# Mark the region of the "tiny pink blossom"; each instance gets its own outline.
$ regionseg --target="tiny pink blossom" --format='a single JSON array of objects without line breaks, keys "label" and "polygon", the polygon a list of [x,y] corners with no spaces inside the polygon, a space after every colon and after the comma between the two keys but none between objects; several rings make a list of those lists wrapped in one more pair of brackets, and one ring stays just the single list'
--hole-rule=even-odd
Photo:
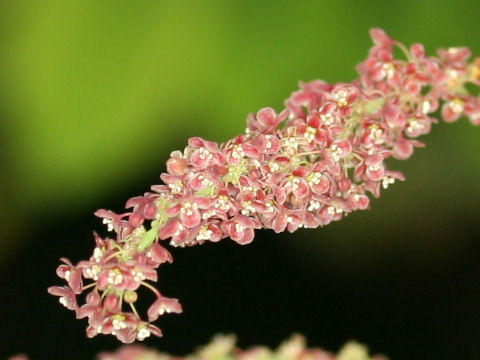
[{"label": "tiny pink blossom", "polygon": [[160,316],[166,313],[182,313],[182,307],[177,299],[162,297],[164,296],[160,296],[148,309],[148,317],[149,321],[154,321]]},{"label": "tiny pink blossom", "polygon": [[76,301],[76,297],[74,292],[68,287],[65,287],[53,286],[48,288],[48,292],[53,295],[58,296],[59,296],[59,302],[67,308],[67,309],[72,310],[76,310],[78,306]]}]

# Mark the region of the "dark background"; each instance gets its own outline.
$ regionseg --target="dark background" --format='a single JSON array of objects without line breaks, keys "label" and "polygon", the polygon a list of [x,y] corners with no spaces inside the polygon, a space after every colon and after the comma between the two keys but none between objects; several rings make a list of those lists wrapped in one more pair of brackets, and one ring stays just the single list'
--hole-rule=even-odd
[{"label": "dark background", "polygon": [[[423,42],[430,53],[440,46],[469,46],[475,54],[480,54],[479,13],[475,11],[476,1],[331,2],[303,1],[290,2],[158,1],[48,1],[0,1],[0,289],[0,359],[23,351],[33,359],[92,359],[99,351],[117,348],[119,344],[111,337],[85,338],[86,320],[79,321],[46,292],[46,287],[63,283],[54,274],[62,255],[76,262],[91,255],[93,245],[92,230],[103,231],[102,223],[91,214],[100,207],[120,211],[128,198],[146,192],[158,179],[170,151],[183,148],[189,136],[197,135],[221,142],[243,131],[247,114],[269,104],[280,111],[283,99],[296,89],[297,80],[349,81],[355,77],[354,66],[365,58],[370,42],[367,29],[378,25],[405,43]],[[306,335],[310,345],[335,350],[352,338],[394,359],[480,359],[479,209],[480,191],[480,131],[462,118],[457,124],[437,124],[425,139],[428,145],[406,162],[390,161],[390,168],[404,170],[408,181],[391,186],[380,198],[372,201],[372,210],[355,213],[325,228],[278,235],[268,231],[258,231],[254,243],[241,247],[229,241],[173,251],[175,263],[160,267],[160,286],[165,295],[180,298],[185,313],[159,319],[165,337],[145,341],[145,345],[183,355],[209,340],[216,333],[235,333],[241,346],[260,344],[275,346],[296,331]]]}]

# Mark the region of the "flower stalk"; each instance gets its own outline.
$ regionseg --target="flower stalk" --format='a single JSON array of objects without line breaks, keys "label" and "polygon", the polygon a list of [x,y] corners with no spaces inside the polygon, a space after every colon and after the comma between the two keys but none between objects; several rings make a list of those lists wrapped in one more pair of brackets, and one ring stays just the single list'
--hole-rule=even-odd
[{"label": "flower stalk", "polygon": [[[174,151],[166,164],[168,171],[160,176],[164,184],[152,186],[151,191],[127,201],[125,213],[119,214],[103,209],[96,212],[113,235],[103,238],[94,233],[96,247],[91,258],[74,265],[65,258],[57,270],[58,276],[66,280],[68,286],[48,288],[50,293],[59,297],[64,306],[76,312],[77,318],[88,318],[87,335],[112,334],[125,343],[142,340],[151,335],[162,336],[161,330],[151,323],[164,313],[179,313],[183,310],[177,299],[165,297],[149,282],[157,282],[157,267],[174,260],[165,246],[183,247],[222,240],[227,237],[242,245],[253,242],[255,229],[272,229],[277,233],[285,231],[293,232],[299,228],[315,228],[339,220],[351,212],[369,208],[370,194],[376,197],[397,180],[404,180],[403,173],[388,169],[385,163],[386,158],[409,159],[416,147],[425,146],[416,138],[429,133],[438,113],[445,122],[453,122],[465,115],[473,125],[480,125],[480,98],[468,92],[467,84],[480,85],[480,59],[469,61],[470,51],[466,48],[439,49],[437,57],[427,57],[421,44],[414,44],[409,49],[391,38],[380,29],[371,29],[374,44],[366,60],[358,66],[359,78],[350,83],[329,84],[319,80],[303,83],[286,101],[286,109],[279,113],[268,107],[248,116],[246,132],[220,145],[194,136],[183,151]],[[142,319],[135,309],[138,289],[143,286],[151,289],[157,298],[147,311],[148,321]],[[394,59],[393,46],[399,46],[407,59]],[[87,294],[83,305],[77,303],[80,294]]]}]

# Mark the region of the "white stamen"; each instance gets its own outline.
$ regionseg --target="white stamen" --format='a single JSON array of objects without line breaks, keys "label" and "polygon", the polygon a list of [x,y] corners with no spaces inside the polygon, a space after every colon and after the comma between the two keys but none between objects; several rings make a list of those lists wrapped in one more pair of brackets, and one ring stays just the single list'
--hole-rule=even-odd
[{"label": "white stamen", "polygon": [[329,206],[327,209],[327,213],[330,215],[341,214],[343,211],[344,210],[340,208],[335,206]]},{"label": "white stamen", "polygon": [[383,78],[391,79],[394,75],[395,68],[392,63],[384,63],[380,72]]},{"label": "white stamen", "polygon": [[139,341],[143,341],[143,340],[151,335],[151,331],[146,328],[143,328],[139,330],[137,334],[137,338]]},{"label": "white stamen", "polygon": [[324,125],[328,126],[332,125],[335,119],[333,115],[331,113],[327,113],[325,114],[321,114],[320,117],[324,124]]},{"label": "white stamen", "polygon": [[239,159],[245,157],[245,152],[243,151],[243,147],[240,145],[235,145],[232,150],[231,156],[235,159]]},{"label": "white stamen", "polygon": [[196,237],[196,240],[208,240],[210,239],[212,234],[213,234],[212,230],[210,230],[209,231],[208,226],[202,226],[201,230],[199,232]]},{"label": "white stamen", "polygon": [[115,330],[119,330],[124,329],[127,327],[126,323],[124,321],[117,319],[113,319],[112,324],[112,325]]},{"label": "white stamen", "polygon": [[464,110],[464,103],[462,100],[458,99],[454,99],[448,103],[448,105],[452,112],[459,114],[463,112]]},{"label": "white stamen", "polygon": [[142,281],[146,279],[145,275],[141,272],[139,271],[135,271],[135,269],[132,273],[133,277],[134,275],[133,279],[137,282],[138,282]]},{"label": "white stamen", "polygon": [[103,256],[104,253],[103,253],[102,249],[101,249],[97,247],[94,250],[93,257],[97,263],[98,262],[99,262]]},{"label": "white stamen", "polygon": [[339,161],[340,158],[343,152],[342,149],[335,144],[334,144],[330,147],[332,158],[333,156],[334,161]]},{"label": "white stamen", "polygon": [[217,200],[214,205],[215,208],[224,211],[228,211],[230,208],[229,200],[227,196],[223,195],[221,195]]},{"label": "white stamen", "polygon": [[184,230],[184,227],[181,223],[178,227],[177,231],[172,235],[175,236],[179,236],[182,231]]},{"label": "white stamen", "polygon": [[313,141],[315,138],[315,134],[316,136],[317,130],[315,128],[308,126],[304,134],[304,136],[307,140],[309,142]]},{"label": "white stamen", "polygon": [[242,207],[243,209],[241,211],[242,214],[247,216],[251,214],[256,213],[256,208],[251,205],[251,201],[244,201],[246,202],[242,202]]},{"label": "white stamen", "polygon": [[271,173],[277,172],[280,168],[280,166],[277,162],[273,161],[269,163],[269,168]]},{"label": "white stamen", "polygon": [[210,151],[202,147],[203,148],[199,148],[198,151],[199,155],[198,156],[203,160],[208,159],[208,160],[212,159],[213,155],[210,152]]},{"label": "white stamen", "polygon": [[258,189],[258,188],[250,186],[247,186],[242,188],[242,191],[248,193],[248,192],[253,193],[257,191]]},{"label": "white stamen", "polygon": [[118,285],[122,283],[123,281],[123,277],[119,270],[110,270],[108,274],[107,282],[110,284],[114,285]]},{"label": "white stamen", "polygon": [[59,298],[59,302],[64,306],[67,307],[67,300],[65,296]]},{"label": "white stamen", "polygon": [[297,151],[299,144],[298,139],[295,137],[286,137],[281,140],[281,146],[285,148],[285,152],[290,155],[294,155]]},{"label": "white stamen", "polygon": [[424,129],[425,125],[416,120],[411,120],[409,121],[409,125],[406,130],[406,131],[408,135],[411,135],[415,134],[415,131]]},{"label": "white stamen", "polygon": [[294,177],[292,176],[286,183],[287,186],[290,187],[293,192],[299,188],[300,180],[298,177]]},{"label": "white stamen", "polygon": [[322,173],[318,172],[314,172],[310,174],[307,179],[310,186],[317,185],[321,182],[323,175]]},{"label": "white stamen", "polygon": [[215,210],[209,210],[205,212],[202,215],[202,219],[205,220],[211,217],[216,216],[216,214],[217,214]]},{"label": "white stamen", "polygon": [[97,282],[98,279],[98,275],[100,272],[101,271],[101,267],[97,265],[93,265],[92,267],[86,268],[84,270],[84,277],[86,278],[90,278]]},{"label": "white stamen", "polygon": [[383,129],[381,129],[378,125],[374,124],[369,126],[369,138],[373,140],[375,144],[377,144],[378,145],[383,143],[384,141],[383,135],[384,133]]},{"label": "white stamen", "polygon": [[69,281],[71,274],[71,272],[72,271],[69,270],[65,271],[64,276],[64,277],[67,282]]},{"label": "white stamen", "polygon": [[267,149],[270,149],[272,146],[273,145],[271,139],[273,139],[273,135],[269,135],[271,134],[267,135],[266,134],[265,138],[267,141],[266,140],[266,145],[265,145]]},{"label": "white stamen", "polygon": [[395,182],[395,178],[387,176],[385,176],[382,180],[382,187],[385,189],[387,189],[389,185],[394,183]]},{"label": "white stamen", "polygon": [[235,230],[240,233],[241,232],[243,232],[245,228],[241,225],[237,223],[235,225]]},{"label": "white stamen", "polygon": [[308,211],[314,211],[320,209],[321,206],[319,202],[314,200],[313,200],[309,202],[309,206],[307,208]]},{"label": "white stamen", "polygon": [[112,223],[112,219],[110,219],[104,218],[102,221],[103,224],[107,225],[107,230],[109,231],[113,231],[114,228]]},{"label": "white stamen", "polygon": [[265,211],[265,212],[272,213],[274,212],[274,205],[273,207],[272,202],[268,202],[265,204],[267,208]]},{"label": "white stamen", "polygon": [[340,107],[345,106],[348,104],[348,93],[344,90],[340,90],[334,93],[334,98],[337,103]]},{"label": "white stamen", "polygon": [[451,47],[447,49],[447,52],[451,55],[455,55],[459,52],[459,48],[457,47]]},{"label": "white stamen", "polygon": [[180,211],[181,213],[186,215],[189,216],[193,215],[193,211],[197,210],[198,209],[198,205],[195,203],[189,202],[187,202],[183,204],[181,209]]},{"label": "white stamen", "polygon": [[432,107],[431,108],[431,104],[430,101],[426,100],[422,102],[422,113],[425,114],[429,113]]},{"label": "white stamen", "polygon": [[178,182],[174,184],[168,184],[168,186],[173,194],[177,194],[181,193],[183,188],[183,184],[180,182]]},{"label": "white stamen", "polygon": [[452,79],[457,79],[459,76],[459,74],[457,70],[449,68],[449,69],[446,70],[446,72],[447,76],[451,78]]}]

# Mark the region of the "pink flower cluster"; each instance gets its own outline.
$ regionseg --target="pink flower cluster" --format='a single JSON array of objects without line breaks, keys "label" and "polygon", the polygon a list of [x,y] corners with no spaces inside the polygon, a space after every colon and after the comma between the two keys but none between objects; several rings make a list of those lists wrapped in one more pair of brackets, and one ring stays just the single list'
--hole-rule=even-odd
[{"label": "pink flower cluster", "polygon": [[293,360],[350,360],[354,359],[359,360],[388,360],[384,355],[370,355],[367,348],[363,345],[355,342],[349,342],[344,345],[337,354],[325,350],[320,348],[307,348],[305,340],[301,335],[294,335],[288,340],[282,343],[277,349],[273,350],[265,346],[257,346],[247,349],[241,349],[235,345],[235,338],[231,336],[217,335],[210,343],[202,347],[194,353],[184,357],[173,356],[148,349],[139,345],[126,345],[112,353],[99,353],[99,360],[182,360],[186,359],[193,360],[206,360],[221,359],[244,360],[272,360],[276,359]]},{"label": "pink flower cluster", "polygon": [[[97,355],[97,360],[211,360],[220,359],[243,360],[273,360],[277,359],[292,360],[350,360],[354,359],[359,360],[387,360],[387,358],[381,355],[370,355],[367,348],[365,346],[355,342],[349,342],[344,345],[336,355],[328,351],[318,348],[307,348],[304,338],[300,335],[294,335],[288,340],[282,343],[277,349],[273,350],[264,346],[257,346],[247,349],[242,349],[236,346],[234,336],[217,335],[210,343],[202,347],[193,353],[186,356],[175,356],[164,353],[135,344],[133,345],[125,345],[114,352],[102,352]],[[21,355],[17,355],[8,360],[28,360],[27,356]]]},{"label": "pink flower cluster", "polygon": [[[87,335],[111,334],[128,343],[152,335],[161,336],[161,330],[150,323],[165,313],[179,313],[182,309],[177,300],[163,296],[150,282],[157,282],[157,266],[172,261],[172,256],[165,247],[166,239],[173,246],[190,246],[229,237],[241,245],[253,241],[255,229],[265,228],[280,232],[327,225],[353,211],[367,209],[369,205],[368,192],[378,198],[382,189],[403,178],[403,173],[386,169],[386,158],[408,159],[415,148],[424,145],[415,138],[430,131],[437,108],[445,121],[452,122],[465,115],[475,125],[480,124],[480,97],[470,94],[465,85],[480,86],[480,58],[469,63],[470,51],[466,48],[439,49],[437,58],[426,56],[422,44],[413,44],[410,49],[389,37],[381,29],[372,29],[371,33],[374,43],[366,60],[357,67],[361,77],[351,83],[328,84],[319,80],[300,84],[300,88],[286,100],[286,109],[277,114],[272,108],[264,108],[248,117],[246,132],[221,145],[196,137],[190,139],[184,151],[174,151],[167,163],[167,172],[160,176],[165,184],[152,186],[152,191],[126,202],[127,213],[119,214],[104,209],[94,213],[102,219],[114,236],[103,238],[95,234],[96,247],[91,258],[75,265],[64,259],[57,271],[58,276],[67,281],[67,286],[48,288],[51,294],[59,296],[63,305],[76,312],[77,318],[88,318]],[[136,310],[137,290],[142,286],[152,290],[157,298],[147,311],[148,322],[143,320]],[[393,46],[398,46],[406,57],[402,60],[393,58]],[[81,307],[77,302],[80,294],[84,294],[85,302]]]}]

